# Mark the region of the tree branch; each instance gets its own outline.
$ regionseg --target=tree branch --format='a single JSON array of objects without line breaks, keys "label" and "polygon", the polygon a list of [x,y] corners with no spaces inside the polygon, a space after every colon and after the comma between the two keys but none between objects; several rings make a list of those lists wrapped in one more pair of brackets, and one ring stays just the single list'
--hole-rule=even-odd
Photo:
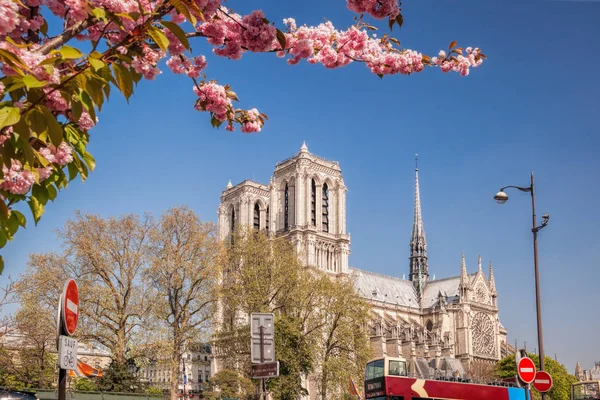
[{"label": "tree branch", "polygon": [[62,33],[50,39],[42,46],[35,52],[45,55],[51,51],[61,46],[80,33],[92,25],[96,22],[94,18],[89,18],[76,24],[66,30]]}]

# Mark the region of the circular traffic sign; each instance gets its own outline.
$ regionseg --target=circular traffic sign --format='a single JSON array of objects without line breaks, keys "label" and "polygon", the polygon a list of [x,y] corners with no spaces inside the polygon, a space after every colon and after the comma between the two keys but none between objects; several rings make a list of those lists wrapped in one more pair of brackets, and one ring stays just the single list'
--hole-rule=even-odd
[{"label": "circular traffic sign", "polygon": [[72,278],[66,282],[62,298],[62,317],[65,330],[68,335],[73,335],[76,329],[78,320],[79,310],[79,305],[78,288],[76,283]]},{"label": "circular traffic sign", "polygon": [[545,371],[538,371],[535,376],[533,383],[534,387],[540,392],[544,393],[549,391],[553,385],[553,381],[551,375]]},{"label": "circular traffic sign", "polygon": [[528,357],[522,357],[519,361],[517,368],[519,378],[525,383],[529,384],[533,381],[536,375],[536,370],[534,362]]}]

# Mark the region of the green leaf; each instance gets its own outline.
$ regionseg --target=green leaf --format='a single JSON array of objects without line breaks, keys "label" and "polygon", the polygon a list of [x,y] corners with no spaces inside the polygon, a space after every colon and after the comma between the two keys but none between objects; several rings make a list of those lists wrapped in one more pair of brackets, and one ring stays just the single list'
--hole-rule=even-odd
[{"label": "green leaf", "polygon": [[[2,274],[4,267],[4,261],[1,255],[0,258],[0,274]],[[0,248],[4,246],[5,245],[1,245]]]},{"label": "green leaf", "polygon": [[46,117],[40,109],[37,107],[30,110],[26,115],[25,119],[30,128],[38,137],[45,132],[47,132],[47,128]]},{"label": "green leaf", "polygon": [[285,35],[281,30],[277,29],[276,36],[277,39],[279,44],[280,44],[282,50],[285,50],[287,41]]},{"label": "green leaf", "polygon": [[90,97],[86,91],[82,91],[80,95],[83,104],[85,108],[86,108],[92,119],[94,122],[96,119],[96,117],[94,105]]},{"label": "green leaf", "polygon": [[95,7],[92,11],[93,15],[98,19],[102,20],[106,22],[106,13],[104,9],[103,8]]},{"label": "green leaf", "polygon": [[47,86],[47,82],[43,81],[40,81],[37,79],[32,75],[27,75],[23,77],[23,82],[27,88],[28,89],[35,88],[39,88]]},{"label": "green leaf", "polygon": [[89,60],[91,66],[93,67],[94,71],[97,71],[107,65],[101,60],[96,58],[94,58],[90,57]]},{"label": "green leaf", "polygon": [[24,228],[26,227],[26,219],[24,215],[20,212],[16,210],[14,210],[10,213],[17,219],[19,225]]},{"label": "green leaf", "polygon": [[[76,178],[76,177],[78,174],[78,170],[76,166],[75,167],[74,162],[67,164],[68,168],[69,176],[68,182],[69,180],[69,182]],[[75,158],[74,159],[75,161]]]},{"label": "green leaf", "polygon": [[89,168],[89,169],[93,171],[95,168],[95,160],[93,156],[90,153],[86,152],[81,156]]},{"label": "green leaf", "polygon": [[117,81],[117,86],[123,94],[128,101],[133,92],[133,78],[131,72],[126,68],[119,64],[113,64],[113,68],[115,73],[115,77]]},{"label": "green leaf", "polygon": [[[11,211],[3,200],[0,200],[0,217],[4,218],[2,219],[7,219],[9,216]],[[2,247],[1,245],[0,247]]]},{"label": "green leaf", "polygon": [[32,189],[32,196],[36,198],[41,204],[45,205],[49,199],[49,195],[46,186],[38,184],[35,184]]},{"label": "green leaf", "polygon": [[155,42],[163,51],[167,50],[169,45],[169,41],[165,34],[158,28],[153,26],[152,26],[148,28],[148,33],[150,36]]},{"label": "green leaf", "polygon": [[183,14],[186,18],[192,25],[196,25],[197,20],[194,16],[190,11],[184,1],[180,0],[170,0],[170,2],[176,9],[179,13]]},{"label": "green leaf", "polygon": [[184,31],[180,26],[170,21],[166,21],[162,20],[161,24],[171,31],[177,38],[186,49],[189,50],[190,48],[189,42],[185,32]]},{"label": "green leaf", "polygon": [[11,216],[6,222],[6,228],[8,235],[8,237],[12,237],[18,231],[19,225],[19,224],[16,218],[14,218],[12,213],[11,212]]},{"label": "green leaf", "polygon": [[48,133],[51,142],[54,146],[58,147],[62,141],[63,135],[63,130],[60,124],[56,119],[56,118],[50,111],[47,107],[41,105],[41,109],[46,119],[47,124],[48,128]]},{"label": "green leaf", "polygon": [[102,90],[104,83],[98,78],[93,74],[91,73],[86,82],[85,89],[92,99],[98,108],[99,112],[101,110],[104,100],[104,94]]},{"label": "green leaf", "polygon": [[0,129],[4,128],[4,127],[13,125],[17,123],[20,119],[20,110],[15,107],[2,107],[0,110]]},{"label": "green leaf", "polygon": [[48,194],[49,199],[53,202],[57,195],[57,191],[53,184],[51,184],[47,186]]},{"label": "green leaf", "polygon": [[28,202],[30,208],[33,216],[35,224],[36,226],[44,212],[44,206],[34,197],[30,197],[30,199]]},{"label": "green leaf", "polygon": [[82,103],[77,99],[74,98],[71,103],[73,116],[76,122],[77,121],[78,121],[82,115],[83,109]]},{"label": "green leaf", "polygon": [[78,59],[82,57],[83,53],[79,50],[75,48],[68,46],[65,45],[58,50],[62,56],[63,59]]}]

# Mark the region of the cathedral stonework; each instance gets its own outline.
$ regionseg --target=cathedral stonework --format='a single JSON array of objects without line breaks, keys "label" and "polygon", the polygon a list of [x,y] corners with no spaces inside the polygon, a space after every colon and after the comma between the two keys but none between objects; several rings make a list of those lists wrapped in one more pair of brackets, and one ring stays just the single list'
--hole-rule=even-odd
[{"label": "cathedral stonework", "polygon": [[277,164],[268,185],[246,180],[234,186],[229,183],[222,195],[218,210],[219,238],[224,241],[237,224],[248,225],[272,235],[288,238],[295,246],[304,265],[325,271],[334,276],[354,276],[357,291],[372,305],[373,319],[370,338],[375,356],[401,356],[408,360],[411,374],[422,377],[466,374],[473,362],[495,363],[503,357],[511,346],[506,343],[506,330],[498,319],[497,295],[492,264],[487,275],[483,273],[481,257],[478,258],[478,272],[468,273],[463,253],[460,265],[460,275],[441,279],[430,278],[430,267],[427,255],[427,245],[421,207],[418,169],[415,169],[415,187],[414,220],[409,244],[408,279],[388,276],[349,266],[350,237],[346,232],[346,188],[339,164],[311,154],[304,143],[299,153]]}]

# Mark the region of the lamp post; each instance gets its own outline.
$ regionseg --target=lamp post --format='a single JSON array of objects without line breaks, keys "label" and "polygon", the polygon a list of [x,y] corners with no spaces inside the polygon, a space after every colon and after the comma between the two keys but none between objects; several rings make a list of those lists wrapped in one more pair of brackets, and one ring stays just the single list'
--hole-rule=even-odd
[{"label": "lamp post", "polygon": [[[536,294],[537,327],[538,333],[538,342],[540,365],[541,371],[545,370],[545,356],[543,344],[542,319],[541,312],[540,290],[538,260],[538,254],[537,233],[547,225],[549,220],[549,213],[542,216],[543,221],[541,225],[537,227],[536,216],[535,194],[534,185],[534,176],[532,171],[531,176],[531,183],[529,187],[507,186],[502,188],[493,198],[500,204],[504,204],[508,200],[508,196],[505,192],[505,189],[510,188],[514,188],[524,192],[528,192],[531,194],[532,204],[532,227],[534,251],[535,290]],[[545,393],[542,393],[542,399],[545,399]]]}]

